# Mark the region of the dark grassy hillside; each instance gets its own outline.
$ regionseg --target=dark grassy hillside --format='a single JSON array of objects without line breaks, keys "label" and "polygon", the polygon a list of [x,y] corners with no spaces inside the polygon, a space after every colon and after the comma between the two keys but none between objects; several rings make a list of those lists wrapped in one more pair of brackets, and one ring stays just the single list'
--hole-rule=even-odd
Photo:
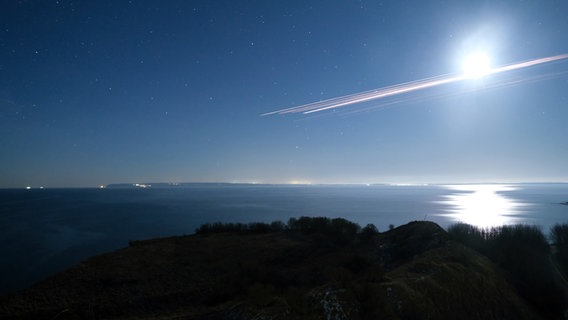
[{"label": "dark grassy hillside", "polygon": [[347,319],[538,319],[491,261],[473,250],[449,239],[448,233],[431,222],[414,222],[381,234],[372,226],[361,228],[343,219],[301,218],[291,220],[288,224],[204,225],[196,235],[134,242],[127,248],[95,257],[21,292],[0,298],[0,318],[5,319]]},{"label": "dark grassy hillside", "polygon": [[[509,282],[513,284],[521,296],[541,313],[547,319],[559,319],[564,318],[564,312],[566,308],[566,283],[559,269],[555,264],[550,247],[546,237],[537,226],[525,225],[510,225],[485,229],[481,229],[467,224],[457,224],[449,228],[449,233],[453,239],[459,241],[485,255],[503,270]],[[556,247],[564,248],[561,244]],[[563,234],[559,230],[558,235]]]}]

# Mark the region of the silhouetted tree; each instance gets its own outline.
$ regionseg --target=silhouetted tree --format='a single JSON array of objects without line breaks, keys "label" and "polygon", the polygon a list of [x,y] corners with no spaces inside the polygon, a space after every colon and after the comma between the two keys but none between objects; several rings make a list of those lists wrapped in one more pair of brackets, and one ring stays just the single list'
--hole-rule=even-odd
[{"label": "silhouetted tree", "polygon": [[531,303],[547,317],[557,318],[561,315],[565,306],[564,291],[555,280],[555,271],[549,260],[550,248],[545,236],[537,226],[525,225],[509,225],[484,229],[465,224],[458,224],[449,227],[448,232],[455,239],[487,256],[508,273],[513,283],[521,295]]},{"label": "silhouetted tree", "polygon": [[556,248],[556,252],[555,256],[556,260],[565,274],[568,272],[568,224],[555,224],[550,231],[550,239],[552,243]]},{"label": "silhouetted tree", "polygon": [[374,224],[368,224],[363,228],[361,229],[360,236],[361,242],[366,244],[370,244],[374,243],[379,233],[379,232],[377,228]]}]

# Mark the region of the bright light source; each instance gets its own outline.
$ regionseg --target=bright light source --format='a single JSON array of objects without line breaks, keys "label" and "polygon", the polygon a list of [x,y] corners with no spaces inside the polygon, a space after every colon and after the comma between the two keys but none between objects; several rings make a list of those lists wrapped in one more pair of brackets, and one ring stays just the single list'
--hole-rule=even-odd
[{"label": "bright light source", "polygon": [[468,78],[479,78],[488,74],[491,70],[491,62],[489,56],[484,52],[477,52],[469,55],[464,59],[462,66],[463,75]]},{"label": "bright light source", "polygon": [[448,215],[457,221],[483,228],[493,227],[515,223],[515,215],[522,211],[524,204],[506,196],[503,192],[515,190],[515,187],[504,185],[457,185],[445,187],[458,192],[456,192],[445,197],[446,199],[442,203],[449,205]]}]

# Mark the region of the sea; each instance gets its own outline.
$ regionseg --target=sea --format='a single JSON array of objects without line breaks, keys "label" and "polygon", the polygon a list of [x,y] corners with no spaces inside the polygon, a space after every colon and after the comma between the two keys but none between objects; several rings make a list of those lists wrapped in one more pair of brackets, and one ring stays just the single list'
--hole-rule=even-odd
[{"label": "sea", "polygon": [[0,294],[14,292],[72,266],[92,256],[126,247],[130,241],[192,234],[201,224],[211,222],[271,222],[277,220],[285,222],[292,217],[311,216],[341,217],[362,225],[373,224],[381,231],[417,220],[433,221],[445,228],[459,222],[485,227],[517,223],[538,225],[546,234],[555,223],[568,223],[568,184],[472,184],[450,185],[268,185],[246,184],[177,184],[112,185],[105,188],[66,189],[35,188],[27,189],[0,189]]}]

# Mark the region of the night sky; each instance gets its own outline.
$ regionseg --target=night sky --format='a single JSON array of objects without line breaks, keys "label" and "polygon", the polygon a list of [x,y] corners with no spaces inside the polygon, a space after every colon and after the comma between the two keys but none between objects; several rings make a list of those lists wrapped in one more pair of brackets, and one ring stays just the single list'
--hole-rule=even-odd
[{"label": "night sky", "polygon": [[568,181],[568,61],[563,60],[466,80],[311,114],[260,114],[323,100],[447,74],[461,74],[461,63],[470,52],[485,51],[495,67],[568,53],[568,1],[91,1],[36,1],[3,1],[0,18],[0,187],[89,187],[124,182],[393,183],[504,182]]}]

